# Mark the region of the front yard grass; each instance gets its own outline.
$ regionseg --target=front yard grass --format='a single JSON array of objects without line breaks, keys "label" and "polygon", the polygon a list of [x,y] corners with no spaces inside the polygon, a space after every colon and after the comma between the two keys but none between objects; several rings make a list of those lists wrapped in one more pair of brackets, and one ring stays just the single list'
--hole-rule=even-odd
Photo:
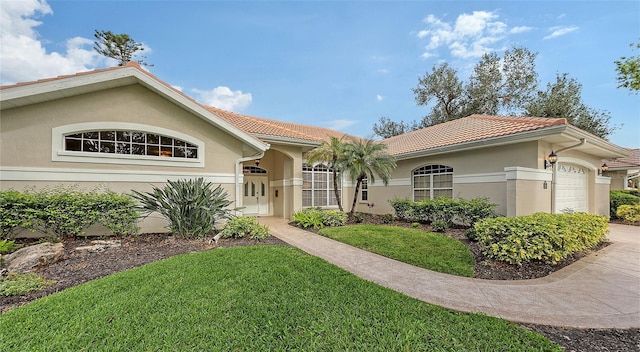
[{"label": "front yard grass", "polygon": [[144,351],[180,351],[193,350],[238,351],[293,350],[317,351],[560,351],[560,347],[542,336],[504,320],[483,315],[454,312],[425,303],[359,278],[323,260],[310,256],[295,248],[276,246],[251,246],[228,248],[178,256],[96,280],[46,297],[0,315],[0,351],[108,351],[121,350]]},{"label": "front yard grass", "polygon": [[440,234],[427,232],[419,230],[393,226],[371,225],[353,225],[340,227],[325,228],[319,231],[319,234],[364,250],[419,267],[439,272],[462,276],[473,277],[474,271],[474,257],[465,245],[454,239]]}]

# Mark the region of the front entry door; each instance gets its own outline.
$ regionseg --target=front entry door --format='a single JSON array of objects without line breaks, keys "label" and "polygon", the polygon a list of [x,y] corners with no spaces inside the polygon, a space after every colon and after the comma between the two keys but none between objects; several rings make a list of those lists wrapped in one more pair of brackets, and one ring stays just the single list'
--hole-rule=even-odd
[{"label": "front entry door", "polygon": [[244,175],[243,198],[244,214],[255,215],[269,215],[268,182],[268,177],[264,176]]}]

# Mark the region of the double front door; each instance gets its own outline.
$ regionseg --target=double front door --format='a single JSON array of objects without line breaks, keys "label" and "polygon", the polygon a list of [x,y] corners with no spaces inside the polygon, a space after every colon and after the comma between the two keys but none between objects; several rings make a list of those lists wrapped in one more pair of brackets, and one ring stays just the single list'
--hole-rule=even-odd
[{"label": "double front door", "polygon": [[254,175],[244,175],[243,198],[244,214],[253,215],[269,215],[269,200],[268,177],[262,175],[258,176]]}]

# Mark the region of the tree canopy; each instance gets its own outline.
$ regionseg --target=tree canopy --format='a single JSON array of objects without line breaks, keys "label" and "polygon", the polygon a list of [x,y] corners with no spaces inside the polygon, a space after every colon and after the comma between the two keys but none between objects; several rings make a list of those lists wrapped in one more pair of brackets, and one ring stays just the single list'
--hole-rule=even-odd
[{"label": "tree canopy", "polygon": [[128,62],[132,61],[135,55],[138,59],[134,61],[145,66],[154,66],[143,61],[146,57],[136,54],[145,50],[141,43],[137,42],[128,35],[124,33],[120,34],[115,34],[110,31],[101,31],[95,30],[94,36],[97,40],[94,44],[94,50],[104,56],[118,60],[118,66],[125,66]]},{"label": "tree canopy", "polygon": [[373,127],[374,133],[383,138],[387,138],[414,130],[475,114],[551,117],[565,117],[573,125],[603,138],[609,136],[616,127],[610,125],[610,116],[608,112],[594,109],[586,105],[581,98],[581,83],[565,74],[559,74],[555,83],[549,83],[545,91],[538,91],[538,75],[534,64],[537,54],[521,47],[516,47],[505,51],[502,57],[495,53],[486,53],[474,67],[466,82],[460,79],[458,71],[446,63],[435,66],[423,76],[419,78],[417,86],[412,89],[417,105],[431,108],[421,121],[410,124],[402,121],[398,122],[382,116]]},{"label": "tree canopy", "polygon": [[[626,88],[636,92],[640,90],[640,56],[622,56],[619,60],[615,61],[617,74],[618,88]],[[640,42],[637,44],[631,43],[632,52],[634,48],[640,48]]]},{"label": "tree canopy", "polygon": [[345,144],[343,135],[343,138],[331,137],[329,142],[324,140],[321,145],[315,148],[306,154],[307,163],[310,164],[320,163],[332,169],[333,188],[337,203],[340,211],[343,211],[338,183],[338,169],[341,169],[341,163],[345,162],[344,153]]}]

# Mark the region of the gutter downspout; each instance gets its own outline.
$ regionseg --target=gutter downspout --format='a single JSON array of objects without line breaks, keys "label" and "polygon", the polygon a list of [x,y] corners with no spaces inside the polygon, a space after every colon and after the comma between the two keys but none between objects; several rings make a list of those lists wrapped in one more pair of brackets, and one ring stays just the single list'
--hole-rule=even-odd
[{"label": "gutter downspout", "polygon": [[[553,165],[552,182],[551,192],[552,202],[551,213],[555,215],[556,209],[556,200],[555,198],[556,194],[555,189],[556,191],[556,179],[557,163]],[[585,138],[581,138],[579,143],[576,144],[571,146],[566,147],[556,151],[554,152],[557,154],[561,152],[569,150],[583,145],[587,142]]]},{"label": "gutter downspout", "polygon": [[[253,160],[260,159],[264,157],[266,151],[262,151],[255,155],[247,157],[240,158],[235,161],[235,207],[240,208],[241,189],[240,186],[240,174],[241,170],[240,166],[242,162]],[[270,144],[267,144],[267,151],[270,147]]]}]

